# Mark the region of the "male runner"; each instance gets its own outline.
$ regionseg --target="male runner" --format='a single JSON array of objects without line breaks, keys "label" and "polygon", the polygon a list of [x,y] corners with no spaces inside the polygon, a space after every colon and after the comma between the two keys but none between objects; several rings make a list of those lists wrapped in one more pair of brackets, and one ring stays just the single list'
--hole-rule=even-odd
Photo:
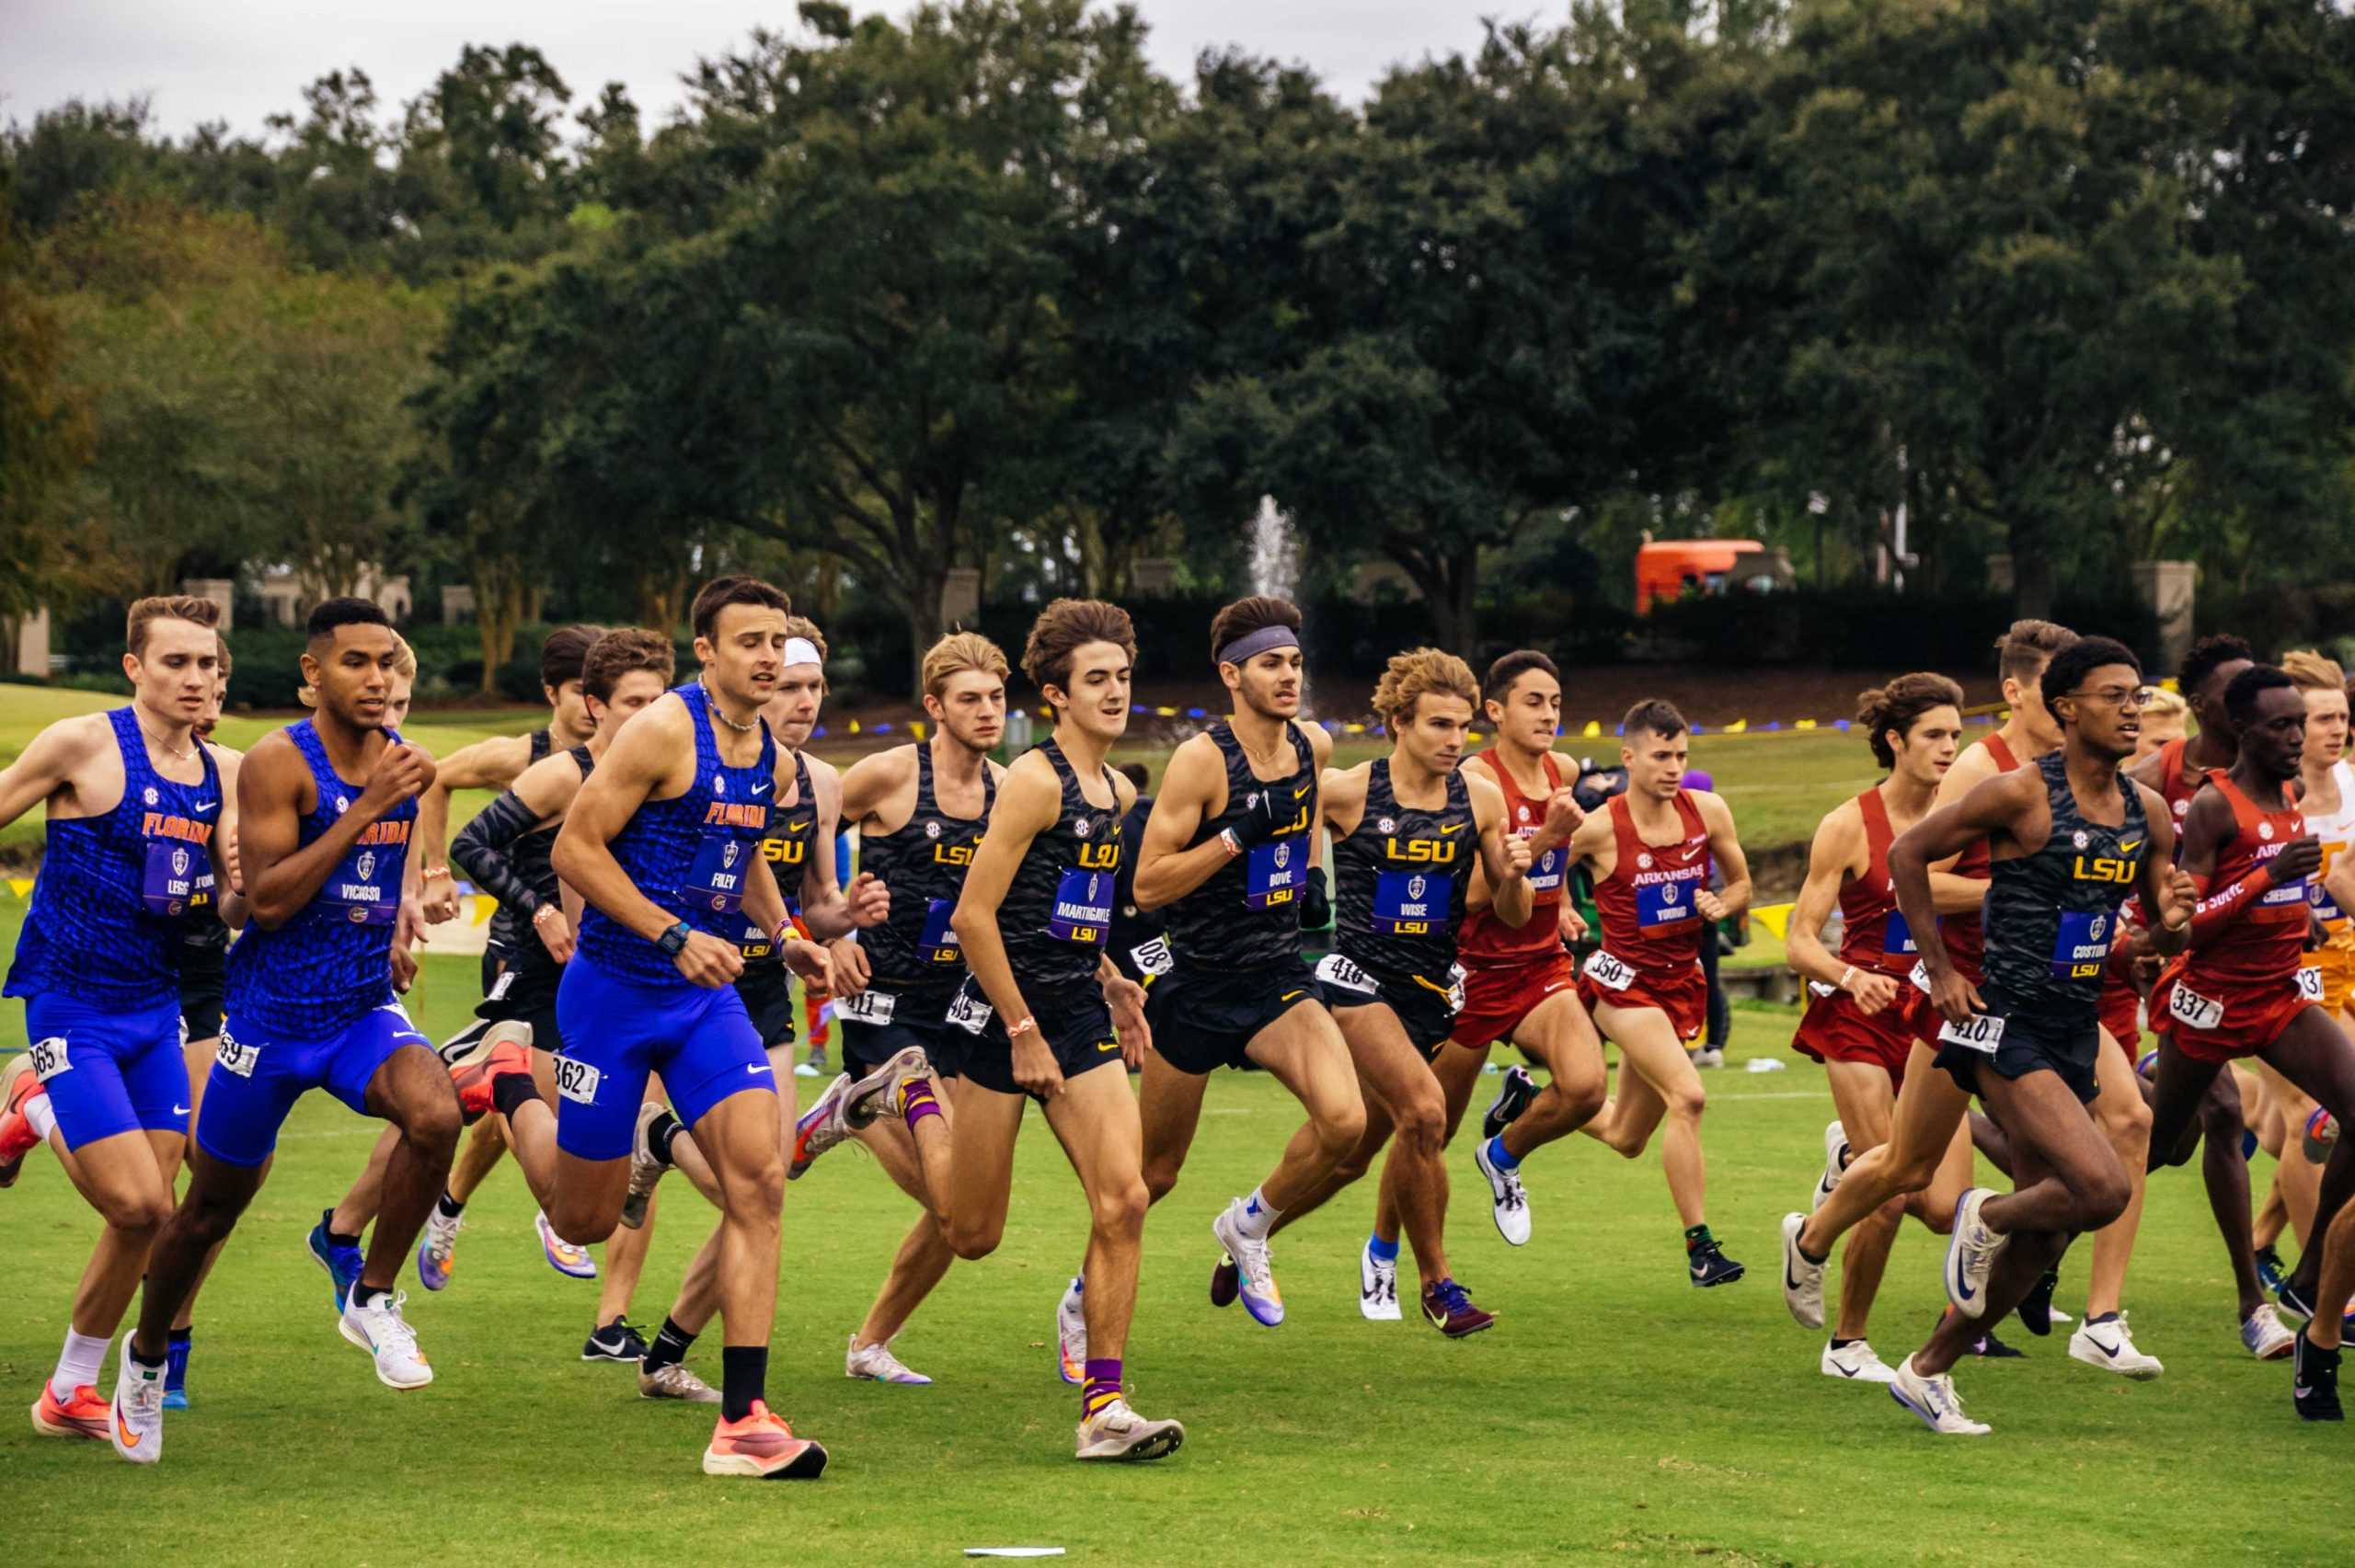
[{"label": "male runner", "polygon": [[958,1093],[950,1243],[960,1258],[986,1256],[1002,1239],[1025,1100],[1038,1099],[1087,1197],[1092,1223],[1084,1273],[1086,1348],[1076,1459],[1154,1460],[1177,1451],[1185,1436],[1178,1422],[1144,1420],[1128,1406],[1122,1385],[1123,1350],[1133,1310],[1147,1196],[1141,1173],[1142,1134],[1135,1101],[1120,1065],[1148,1044],[1140,988],[1119,975],[1104,954],[1120,853],[1117,824],[1134,796],[1103,757],[1126,729],[1135,647],[1129,614],[1104,601],[1056,599],[1039,615],[1027,640],[1022,668],[1058,715],[1053,734],[1007,769],[951,920],[971,974],[948,1005],[947,1021],[969,1034]]},{"label": "male runner", "polygon": [[[1304,681],[1300,610],[1284,599],[1255,595],[1223,606],[1210,623],[1211,656],[1230,697],[1230,715],[1176,748],[1144,830],[1133,887],[1141,910],[1166,910],[1170,966],[1147,992],[1146,1014],[1156,1047],[1144,1058],[1140,1096],[1147,1200],[1157,1201],[1174,1187],[1196,1132],[1209,1075],[1219,1067],[1261,1066],[1299,1100],[1305,1114],[1273,1170],[1248,1196],[1235,1197],[1209,1227],[1225,1259],[1213,1272],[1211,1300],[1222,1307],[1239,1296],[1251,1319],[1271,1328],[1284,1322],[1284,1305],[1272,1276],[1267,1239],[1280,1217],[1304,1200],[1356,1145],[1364,1128],[1364,1110],[1346,1045],[1300,952],[1303,918],[1324,875],[1316,861],[1317,783],[1332,745],[1322,727],[1296,723]],[[1059,1324],[1081,1304],[1082,1280],[1074,1280]]]},{"label": "male runner", "polygon": [[[1622,753],[1629,787],[1581,824],[1568,844],[1573,863],[1585,862],[1592,876],[1604,939],[1580,976],[1580,996],[1603,1035],[1620,1045],[1624,1066],[1617,1096],[1580,1129],[1630,1160],[1640,1156],[1665,1116],[1662,1167],[1682,1221],[1688,1278],[1696,1288],[1724,1285],[1740,1279],[1745,1266],[1725,1255],[1706,1221],[1706,1169],[1699,1131],[1706,1097],[1683,1044],[1701,1035],[1708,995],[1698,953],[1717,921],[1741,913],[1751,900],[1751,879],[1730,812],[1719,795],[1683,788],[1690,747],[1689,727],[1671,704],[1655,699],[1636,704],[1624,718]],[[1724,877],[1722,892],[1708,889],[1713,862]]]},{"label": "male runner", "polygon": [[324,1086],[354,1110],[395,1122],[406,1136],[387,1172],[383,1218],[338,1322],[344,1337],[370,1351],[379,1380],[395,1389],[420,1388],[433,1377],[391,1287],[454,1154],[461,1113],[444,1070],[394,995],[416,972],[402,937],[411,924],[418,866],[408,849],[419,794],[432,783],[432,761],[384,725],[401,647],[382,609],[368,601],[329,599],[311,613],[302,671],[317,697],[315,715],[266,737],[246,758],[239,775],[238,840],[249,926],[231,952],[220,1053],[208,1079],[188,1190],[152,1248],[138,1326],[127,1341],[113,1408],[112,1438],[119,1453],[138,1463],[160,1458],[162,1388],[171,1327],[211,1253],[227,1236],[258,1188],[281,1126],[303,1093]]},{"label": "male runner", "polygon": [[846,992],[838,1011],[843,1066],[850,1074],[866,1075],[912,1047],[921,1050],[948,1091],[929,1116],[912,1099],[902,1118],[879,1118],[857,1134],[893,1182],[923,1207],[846,1353],[845,1376],[906,1386],[932,1381],[897,1360],[890,1344],[957,1256],[948,1235],[948,1149],[919,1124],[946,1129],[962,1062],[964,1032],[947,1028],[947,1007],[967,973],[951,919],[1005,770],[987,756],[1004,735],[1007,660],[997,646],[976,633],[957,631],[927,649],[920,668],[924,710],[934,728],[929,738],[864,757],[842,775],[841,817],[860,830],[860,864],[891,890],[890,916],[884,922],[833,944],[836,981]]},{"label": "male runner", "polygon": [[824,1469],[825,1449],[796,1436],[764,1403],[765,1371],[776,1288],[783,1166],[775,1070],[732,984],[743,967],[739,937],[748,914],[780,942],[795,941],[773,875],[759,853],[776,788],[775,747],[759,711],[774,692],[782,667],[790,605],[783,592],[753,578],[717,578],[699,589],[691,611],[701,672],[627,722],[574,801],[551,852],[556,873],[586,900],[579,942],[559,982],[557,1016],[568,1050],[557,1061],[557,1230],[578,1243],[603,1239],[616,1224],[627,1193],[649,1074],[660,1072],[675,1112],[716,1172],[723,1201],[717,1281],[725,1329],[722,1409],[702,1462],[706,1474],[758,1478],[816,1476]]},{"label": "male runner", "polygon": [[[2173,833],[2158,793],[2121,777],[2119,765],[2133,751],[2142,670],[2123,645],[2100,636],[2078,639],[2053,656],[2041,679],[2044,704],[2063,730],[2062,749],[1976,786],[1959,804],[1938,809],[1894,842],[1889,855],[1896,899],[1916,942],[1942,1025],[1936,1065],[1966,1093],[1977,1094],[2008,1133],[2019,1187],[2007,1195],[1972,1187],[1957,1203],[1944,1271],[1952,1313],[1897,1369],[1890,1394],[1938,1434],[1983,1435],[1991,1428],[1966,1416],[1948,1371],[1979,1335],[1979,1321],[2008,1312],[2029,1292],[2074,1231],[2102,1229],[2124,1212],[2132,1193],[2124,1166],[2084,1107],[2098,1094],[2097,1065],[2106,1053],[2097,1019],[2099,990],[2119,905],[2133,891],[2154,913],[2152,941],[2163,951],[2179,947],[2192,915],[2190,879],[2170,868]],[[1953,967],[1936,916],[1929,866],[1984,838],[1991,847],[1991,878],[1983,908],[1983,979],[1975,985]]]},{"label": "male runner", "polygon": [[[1502,793],[1489,778],[1463,773],[1458,767],[1480,692],[1463,660],[1433,648],[1394,654],[1373,692],[1373,706],[1394,740],[1391,754],[1344,771],[1327,770],[1319,784],[1321,818],[1336,846],[1335,946],[1315,973],[1353,1059],[1366,1100],[1364,1133],[1339,1164],[1281,1218],[1278,1229],[1295,1222],[1364,1173],[1395,1128],[1376,1204],[1398,1214],[1416,1255],[1423,1316],[1450,1338],[1484,1331],[1495,1322],[1453,1277],[1444,1251],[1446,1096],[1430,1064],[1449,1038],[1463,999],[1455,944],[1467,910],[1475,864],[1487,876],[1500,919],[1516,927],[1533,918],[1530,841],[1511,831]],[[1369,1318],[1395,1319],[1396,1244],[1375,1234],[1361,1255],[1361,1309]]]},{"label": "male runner", "polygon": [[[1840,1150],[1832,1150],[1803,1221],[1785,1218],[1783,1288],[1786,1307],[1802,1327],[1823,1328],[1823,1268],[1837,1240],[1893,1198],[1909,1197],[1908,1212],[1941,1234],[1950,1226],[1954,1201],[1970,1184],[1973,1148],[1965,1120],[1970,1098],[1945,1074],[1932,1070],[1941,1021],[1930,1015],[1924,971],[1916,969],[1903,1001],[1913,1033],[1887,1140],[1844,1163]],[[2008,713],[2003,727],[1962,750],[1939,784],[1934,807],[1954,806],[1982,782],[2021,767],[2060,746],[2059,727],[2041,699],[2041,677],[2051,656],[2075,641],[2075,634],[2051,622],[2025,619],[2014,623],[1995,644],[2000,687]],[[1959,973],[1975,985],[1983,944],[1980,911],[1989,876],[1988,846],[1972,843],[1932,876],[1944,948]]]},{"label": "male runner", "polygon": [[[77,1288],[61,1356],[30,1408],[33,1426],[42,1436],[106,1439],[113,1429],[108,1405],[95,1391],[107,1346],[128,1307],[155,1234],[170,1214],[172,1184],[184,1150],[189,1087],[181,1049],[178,966],[184,918],[201,877],[228,882],[221,768],[193,733],[218,689],[218,606],[201,598],[160,597],[137,600],[128,611],[122,669],[134,694],[130,705],[62,720],[44,728],[0,775],[0,827],[43,805],[47,847],[3,994],[25,998],[29,1067],[11,1084],[1,1158],[8,1182],[29,1148],[45,1141],[104,1224]],[[162,1355],[142,1422],[160,1423]],[[219,899],[232,920],[240,916],[234,893]]]},{"label": "male runner", "polygon": [[[2167,1010],[2173,1030],[2161,1038],[2154,1097],[2153,1165],[2180,1162],[2179,1142],[2199,1116],[2211,1084],[2229,1062],[2257,1056],[2345,1125],[2355,1111],[2355,1050],[2322,1007],[2318,971],[2301,967],[2309,921],[2308,883],[2323,866],[2324,844],[2310,834],[2288,784],[2299,776],[2305,735],[2304,698],[2288,675],[2269,666],[2252,665],[2231,679],[2223,697],[2238,738],[2238,753],[2230,770],[2211,773],[2184,818],[2183,867],[2202,893],[2186,957],[2170,970]],[[2325,1167],[2316,1196],[2315,1225],[2326,1230],[2355,1184],[2355,1144],[2342,1139]],[[2309,1305],[2295,1274],[2281,1292],[2284,1304],[2299,1311]],[[2318,1274],[2320,1250],[2311,1249],[2300,1266],[2311,1279]]]},{"label": "male runner", "polygon": [[2165,687],[2145,686],[2143,696],[2142,728],[2132,761],[2137,762],[2165,746],[2186,738],[2190,716],[2188,704],[2181,694]]},{"label": "male runner", "polygon": [[[1917,947],[1904,917],[1897,911],[1889,870],[1890,846],[1926,815],[1961,743],[1961,688],[1943,675],[1917,672],[1859,693],[1856,725],[1888,774],[1881,783],[1824,816],[1812,841],[1806,876],[1786,930],[1788,963],[1808,982],[1811,997],[1793,1041],[1794,1049],[1822,1063],[1839,1116],[1827,1130],[1827,1170],[1836,1182],[1843,1149],[1859,1154],[1885,1142],[1914,1042],[1903,1000]],[[1895,1377],[1866,1341],[1869,1312],[1907,1203],[1892,1197],[1850,1233],[1844,1255],[1840,1320],[1819,1361],[1823,1375],[1886,1384]],[[1838,955],[1825,949],[1821,935],[1836,901],[1844,923]],[[1804,1215],[1791,1214],[1783,1222],[1786,1233],[1804,1222]]]}]

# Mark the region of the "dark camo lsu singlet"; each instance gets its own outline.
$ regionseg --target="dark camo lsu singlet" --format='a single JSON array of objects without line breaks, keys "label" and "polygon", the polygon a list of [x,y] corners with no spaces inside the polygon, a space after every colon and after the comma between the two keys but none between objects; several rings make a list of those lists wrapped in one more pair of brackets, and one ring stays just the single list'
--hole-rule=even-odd
[{"label": "dark camo lsu singlet", "polygon": [[1416,976],[1446,987],[1454,963],[1456,933],[1464,916],[1477,836],[1467,784],[1459,770],[1448,773],[1445,807],[1435,810],[1400,806],[1391,784],[1389,758],[1371,763],[1363,814],[1353,831],[1335,842],[1336,948],[1342,957],[1376,977]]},{"label": "dark camo lsu singlet", "polygon": [[2089,1022],[2095,1016],[2120,903],[2133,891],[2148,845],[2147,823],[2139,790],[2121,775],[2125,820],[2116,828],[2091,822],[2080,810],[2065,773],[2063,751],[2054,751],[2036,760],[2050,802],[2051,829],[2045,843],[2031,854],[1992,862],[1990,887],[1982,903],[1986,981],[2003,990],[2010,1009],[2035,1008]]},{"label": "dark camo lsu singlet", "polygon": [[1061,806],[1055,823],[1034,837],[1001,903],[997,920],[1014,975],[1034,1004],[1060,988],[1093,987],[1114,911],[1116,881],[1121,855],[1117,789],[1108,766],[1101,775],[1116,804],[1102,807],[1087,801],[1060,745],[1050,738],[1035,749],[1051,763],[1061,785]]},{"label": "dark camo lsu singlet", "polygon": [[986,762],[982,768],[983,808],[978,818],[959,818],[942,810],[935,792],[934,762],[929,742],[915,746],[918,771],[916,801],[908,821],[890,833],[861,840],[861,865],[888,887],[892,898],[887,921],[858,934],[872,968],[872,985],[894,992],[948,990],[961,981],[967,969],[950,921],[968,870],[994,804],[997,781]]},{"label": "dark camo lsu singlet", "polygon": [[1226,774],[1226,803],[1221,813],[1201,822],[1189,850],[1209,841],[1250,812],[1259,793],[1275,790],[1290,799],[1289,827],[1243,854],[1229,859],[1195,889],[1169,905],[1166,911],[1169,944],[1180,965],[1223,970],[1257,969],[1298,959],[1302,945],[1299,900],[1306,889],[1318,804],[1317,776],[1312,742],[1297,724],[1285,724],[1298,766],[1282,781],[1260,781],[1227,720],[1220,720],[1207,732],[1223,755]]},{"label": "dark camo lsu singlet", "polygon": [[[761,856],[768,862],[787,910],[798,918],[801,908],[803,885],[813,843],[818,813],[807,759],[797,751],[795,806],[772,807],[769,830],[761,841]],[[783,961],[769,934],[749,920],[744,924],[741,941],[742,955],[748,965],[781,965]]]}]

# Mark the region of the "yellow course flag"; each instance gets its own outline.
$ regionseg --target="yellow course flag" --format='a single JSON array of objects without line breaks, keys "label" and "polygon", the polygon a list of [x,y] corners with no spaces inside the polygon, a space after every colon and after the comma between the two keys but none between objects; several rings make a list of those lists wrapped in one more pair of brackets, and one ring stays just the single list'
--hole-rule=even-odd
[{"label": "yellow course flag", "polygon": [[19,898],[28,897],[33,886],[32,878],[7,878],[7,884],[12,893]]},{"label": "yellow course flag", "polygon": [[925,722],[920,721],[911,721],[908,727],[913,739],[921,744],[925,738]]},{"label": "yellow course flag", "polygon": [[488,921],[499,907],[497,899],[490,895],[477,894],[472,897],[470,924],[480,925]]},{"label": "yellow course flag", "polygon": [[1790,915],[1794,906],[1788,902],[1772,905],[1754,906],[1751,911],[1753,919],[1763,925],[1779,941],[1786,940]]},{"label": "yellow course flag", "polygon": [[1801,731],[1811,731],[1818,727],[1817,721],[1810,718],[1795,721],[1794,729]]},{"label": "yellow course flag", "polygon": [[1748,727],[1746,718],[1736,720],[1723,727],[1722,733],[1729,734],[1740,734],[1746,732]]},{"label": "yellow course flag", "polygon": [[856,734],[861,732],[861,723],[855,718],[850,720],[847,726],[849,733]]},{"label": "yellow course flag", "polygon": [[1581,732],[1582,738],[1598,738],[1602,734],[1602,727],[1599,720],[1589,720]]}]

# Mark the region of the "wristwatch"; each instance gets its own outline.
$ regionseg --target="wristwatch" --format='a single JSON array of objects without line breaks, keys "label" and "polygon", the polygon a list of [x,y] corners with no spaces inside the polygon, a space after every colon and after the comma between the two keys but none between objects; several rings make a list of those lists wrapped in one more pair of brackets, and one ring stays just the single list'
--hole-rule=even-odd
[{"label": "wristwatch", "polygon": [[693,930],[687,921],[681,920],[665,931],[656,939],[656,944],[666,956],[676,957],[685,947]]}]

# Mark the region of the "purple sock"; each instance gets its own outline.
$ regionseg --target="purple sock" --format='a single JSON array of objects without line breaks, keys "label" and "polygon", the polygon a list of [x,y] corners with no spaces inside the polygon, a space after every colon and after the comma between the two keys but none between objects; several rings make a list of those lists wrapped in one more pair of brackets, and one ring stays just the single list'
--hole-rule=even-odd
[{"label": "purple sock", "polygon": [[918,1122],[925,1116],[938,1117],[941,1114],[930,1080],[921,1078],[905,1089],[902,1103],[904,1123],[912,1134],[915,1131]]},{"label": "purple sock", "polygon": [[1091,1358],[1085,1363],[1085,1384],[1083,1391],[1083,1416],[1093,1416],[1111,1402],[1123,1397],[1122,1381],[1122,1361],[1118,1358],[1102,1359]]}]

